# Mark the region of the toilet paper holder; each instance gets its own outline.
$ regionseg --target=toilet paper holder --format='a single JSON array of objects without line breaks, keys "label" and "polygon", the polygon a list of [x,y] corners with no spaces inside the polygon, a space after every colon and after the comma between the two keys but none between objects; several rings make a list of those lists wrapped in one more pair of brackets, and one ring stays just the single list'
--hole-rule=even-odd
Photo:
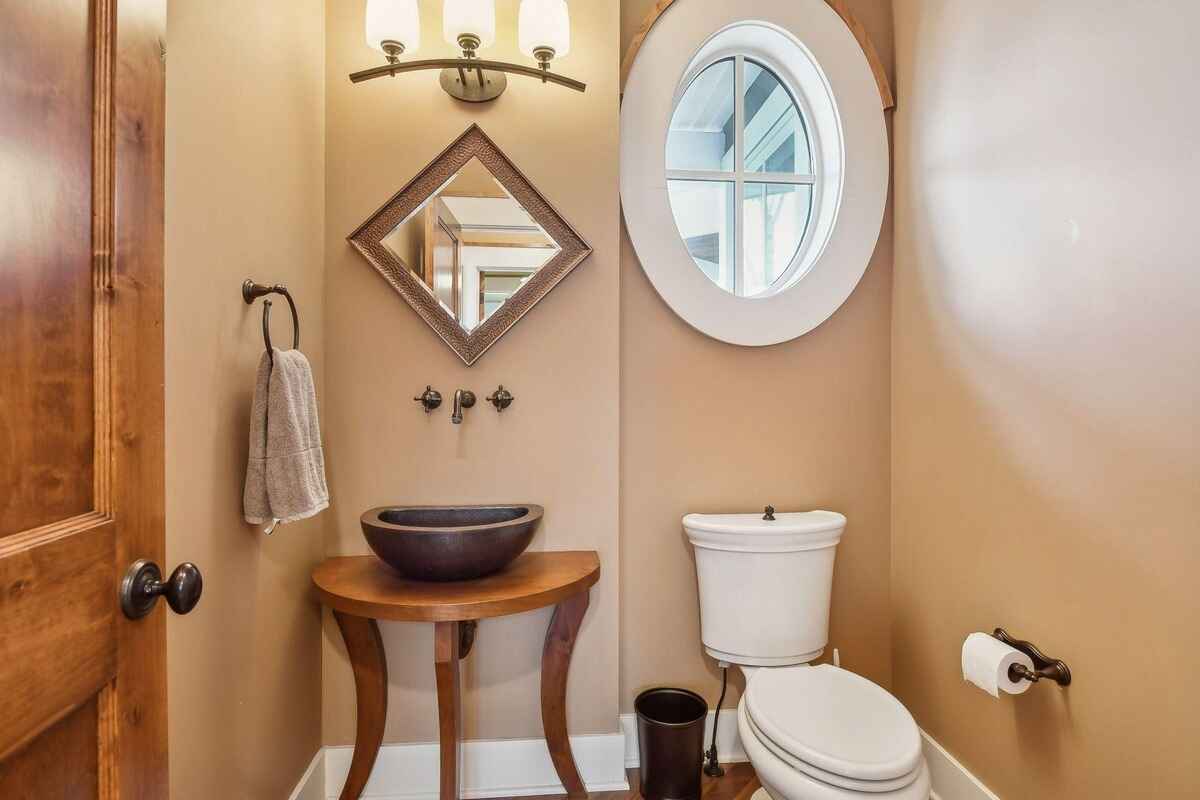
[{"label": "toilet paper holder", "polygon": [[992,635],[1003,643],[1028,655],[1033,662],[1035,669],[1030,670],[1022,664],[1013,664],[1009,669],[1009,678],[1014,681],[1021,680],[1036,682],[1044,678],[1055,681],[1061,686],[1069,686],[1071,682],[1071,673],[1066,663],[1058,659],[1052,659],[1041,652],[1037,646],[1028,641],[1016,639],[1002,628],[996,628]]}]

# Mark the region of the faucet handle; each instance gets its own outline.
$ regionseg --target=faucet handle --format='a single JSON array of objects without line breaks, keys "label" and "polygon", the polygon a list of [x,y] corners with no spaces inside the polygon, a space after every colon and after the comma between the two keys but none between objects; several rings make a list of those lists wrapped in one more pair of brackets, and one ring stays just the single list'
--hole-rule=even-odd
[{"label": "faucet handle", "polygon": [[496,408],[497,412],[501,412],[512,404],[514,396],[501,385],[490,396],[484,398]]},{"label": "faucet handle", "polygon": [[440,392],[432,389],[431,385],[427,385],[425,391],[420,395],[412,399],[422,404],[426,414],[430,413],[441,405],[442,399]]}]

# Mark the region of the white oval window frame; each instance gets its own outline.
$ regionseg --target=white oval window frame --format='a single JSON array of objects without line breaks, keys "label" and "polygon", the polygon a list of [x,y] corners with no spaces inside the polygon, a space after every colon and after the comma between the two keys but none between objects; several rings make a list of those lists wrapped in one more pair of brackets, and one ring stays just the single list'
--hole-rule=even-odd
[{"label": "white oval window frame", "polygon": [[[705,0],[683,5],[662,16],[648,34],[629,73],[622,102],[620,186],[624,220],[642,268],[661,297],[688,324],[712,338],[739,345],[764,346],[795,339],[822,324],[846,301],[866,270],[877,243],[885,209],[890,169],[888,138],[877,84],[862,48],[840,17],[822,0]],[[819,183],[826,194],[815,200],[812,239],[795,257],[812,262],[793,267],[787,284],[772,294],[741,298],[717,286],[697,267],[678,232],[667,191],[666,140],[676,102],[702,67],[732,52],[763,60],[785,80],[814,131],[812,136]],[[814,75],[820,78],[836,113],[827,120],[810,94]],[[680,48],[679,42],[697,43],[695,48]]]}]

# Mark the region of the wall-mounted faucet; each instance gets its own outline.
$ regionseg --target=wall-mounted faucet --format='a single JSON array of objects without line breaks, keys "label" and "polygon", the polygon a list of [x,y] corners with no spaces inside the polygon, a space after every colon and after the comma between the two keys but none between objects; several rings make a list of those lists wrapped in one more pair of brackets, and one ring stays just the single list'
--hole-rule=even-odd
[{"label": "wall-mounted faucet", "polygon": [[460,424],[463,420],[463,409],[473,407],[476,401],[475,395],[472,391],[459,388],[455,392],[453,398],[453,409],[451,418],[452,424]]}]

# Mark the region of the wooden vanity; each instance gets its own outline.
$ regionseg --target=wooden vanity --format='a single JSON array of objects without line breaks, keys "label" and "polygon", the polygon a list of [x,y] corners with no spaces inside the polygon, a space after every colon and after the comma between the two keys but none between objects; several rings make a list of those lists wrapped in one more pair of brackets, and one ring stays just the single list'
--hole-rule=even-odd
[{"label": "wooden vanity", "polygon": [[470,654],[477,620],[520,613],[551,605],[556,605],[545,639],[542,658],[541,712],[548,747],[556,771],[570,798],[588,796],[571,752],[566,723],[566,684],[574,644],[589,601],[589,588],[599,580],[599,555],[593,551],[526,552],[501,572],[471,581],[440,583],[411,581],[398,577],[373,556],[336,557],[325,560],[311,574],[323,603],[331,608],[346,644],[355,678],[357,709],[357,732],[351,767],[339,800],[357,800],[364,789],[382,743],[387,710],[387,661],[376,620],[434,623],[435,629],[433,660],[437,686],[440,740],[440,800],[456,800],[459,796],[459,759],[462,734],[459,661]]}]

